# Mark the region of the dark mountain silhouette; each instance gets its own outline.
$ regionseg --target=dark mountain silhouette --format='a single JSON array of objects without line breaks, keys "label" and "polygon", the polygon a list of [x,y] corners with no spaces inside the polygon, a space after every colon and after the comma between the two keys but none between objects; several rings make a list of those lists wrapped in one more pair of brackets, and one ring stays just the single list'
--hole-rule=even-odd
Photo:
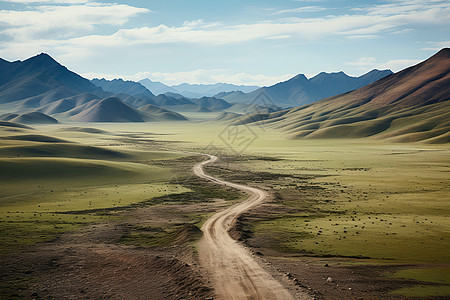
[{"label": "dark mountain silhouette", "polygon": [[[144,113],[124,103],[120,99],[135,107],[140,107],[154,103],[155,96],[142,85],[131,81],[115,80],[110,81],[104,80],[92,80],[99,86],[69,70],[57,62],[47,54],[41,54],[23,61],[9,62],[0,58],[0,103],[2,110],[17,112],[13,114],[6,114],[2,118],[23,123],[51,123],[58,122],[53,118],[46,115],[52,115],[65,120],[71,120],[91,122],[139,122],[147,120],[186,120],[184,116],[168,110],[150,113]],[[117,93],[118,97],[112,97]]]},{"label": "dark mountain silhouette", "polygon": [[114,97],[116,97],[122,100],[123,102],[136,108],[149,104],[156,105],[155,98],[150,98],[152,99],[145,97],[137,97],[126,94],[120,93],[122,94],[115,94]]},{"label": "dark mountain silhouette", "polygon": [[[179,112],[210,112],[212,111],[198,103],[203,103],[206,105],[211,106],[217,105],[218,102],[212,99],[211,98],[209,102],[207,99],[202,100],[198,99],[190,99],[183,97],[172,97],[162,94],[157,96],[154,100],[156,105],[164,108]],[[217,100],[219,99],[214,99]]]},{"label": "dark mountain silhouette", "polygon": [[232,105],[224,100],[215,98],[216,97],[203,97],[199,99],[191,99],[192,102],[207,109],[211,111],[222,111],[232,106]]},{"label": "dark mountain silhouette", "polygon": [[241,92],[223,93],[217,95],[214,97],[223,99],[231,103],[236,102],[259,104],[257,101],[261,94],[267,95],[275,106],[288,107],[294,107],[302,105],[309,104],[321,99],[351,91],[364,86],[393,73],[389,70],[380,71],[374,70],[359,77],[351,77],[342,72],[336,73],[325,73],[323,72],[308,80],[302,73],[284,82],[279,83],[269,87],[264,87],[247,94]]},{"label": "dark mountain silhouette", "polygon": [[[115,79],[110,81],[103,79],[93,79],[92,82],[104,90],[115,94],[115,96],[124,102],[136,108],[139,108],[146,105],[155,105],[159,107],[169,108],[170,110],[181,111],[207,112],[224,110],[232,105],[223,100],[212,97],[203,97],[199,99],[190,99],[176,93],[168,94],[160,94],[156,96],[143,86],[142,84],[131,81],[124,81],[121,79]],[[144,80],[141,82],[148,82],[148,80]]]},{"label": "dark mountain silhouette", "polygon": [[321,99],[344,93],[345,92],[352,91],[376,81],[393,73],[389,70],[373,70],[359,77],[352,77],[347,75],[343,72],[333,73],[326,73],[322,72],[309,80],[314,88],[315,90],[314,92],[317,98]]},{"label": "dark mountain silhouette", "polygon": [[141,84],[154,94],[156,95],[169,93],[179,93],[179,91],[175,89],[160,82],[154,82],[147,78],[144,79],[139,81],[137,81]]},{"label": "dark mountain silhouette", "polygon": [[261,114],[242,117],[234,124],[253,123],[263,123],[267,126],[272,126],[283,129],[293,138],[357,138],[370,137],[387,139],[400,142],[408,142],[425,141],[431,143],[450,143],[450,49],[446,47],[430,58],[421,63],[381,79],[371,84],[351,92],[318,101],[312,104],[269,114]]},{"label": "dark mountain silhouette", "polygon": [[94,79],[90,81],[97,86],[102,88],[105,91],[110,92],[114,94],[127,94],[136,97],[144,99],[152,99],[156,96],[141,84],[137,82],[131,81],[125,81],[121,79],[108,80],[102,79]]},{"label": "dark mountain silhouette", "polygon": [[185,83],[177,85],[172,86],[168,86],[160,82],[154,82],[147,78],[139,81],[139,82],[156,95],[161,94],[165,94],[169,93],[180,94],[184,97],[190,98],[194,98],[211,97],[221,92],[229,92],[239,90],[246,92],[250,92],[255,90],[260,87],[254,86],[249,86],[228,84],[224,83],[208,84],[191,84]]},{"label": "dark mountain silhouette", "polygon": [[169,97],[175,98],[177,99],[186,98],[188,98],[178,93],[168,92],[167,92],[163,94]]},{"label": "dark mountain silhouette", "polygon": [[194,98],[207,97],[211,97],[217,94],[222,92],[226,92],[237,91],[237,90],[245,92],[251,92],[259,88],[258,86],[252,86],[236,85],[224,83],[208,84],[192,84],[182,83],[184,84],[175,85],[170,88],[173,88],[186,97]]},{"label": "dark mountain silhouette", "polygon": [[159,106],[172,106],[189,104],[190,105],[194,105],[196,104],[189,99],[182,97],[184,98],[175,98],[167,96],[163,94],[162,94],[160,95],[159,95],[154,99],[155,103]]},{"label": "dark mountain silhouette", "polygon": [[[38,101],[40,96],[41,98],[49,97],[43,101],[49,102],[56,99],[60,96],[64,97],[71,96],[84,92],[100,92],[101,90],[86,79],[69,70],[57,62],[47,54],[43,53],[23,61],[8,62],[1,59],[0,68],[0,103],[9,103],[35,97],[29,101]],[[61,95],[55,95],[55,93],[61,93]],[[53,90],[60,89],[57,91]]]}]

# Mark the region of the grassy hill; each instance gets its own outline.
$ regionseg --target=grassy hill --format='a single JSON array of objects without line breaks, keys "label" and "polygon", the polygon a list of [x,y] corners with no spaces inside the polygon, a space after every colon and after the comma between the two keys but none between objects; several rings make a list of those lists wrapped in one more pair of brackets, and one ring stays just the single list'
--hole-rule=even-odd
[{"label": "grassy hill", "polygon": [[379,80],[358,90],[321,100],[312,104],[269,114],[256,114],[244,117],[235,122],[236,125],[251,123],[282,129],[291,138],[361,138],[370,137],[384,139],[399,142],[411,142],[424,141],[430,143],[445,143],[450,142],[450,101],[450,49],[446,48],[424,62]]}]

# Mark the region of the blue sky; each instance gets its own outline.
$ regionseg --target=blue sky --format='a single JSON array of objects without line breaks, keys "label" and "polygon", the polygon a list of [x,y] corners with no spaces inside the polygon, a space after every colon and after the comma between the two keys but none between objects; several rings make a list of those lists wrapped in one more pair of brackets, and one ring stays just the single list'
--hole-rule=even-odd
[{"label": "blue sky", "polygon": [[188,83],[210,83],[221,82],[252,85],[270,85],[300,73],[312,76],[322,71],[330,72],[343,71],[350,75],[360,75],[374,68],[400,70],[432,55],[441,48],[450,46],[450,1],[434,0],[355,1],[349,0],[264,0],[192,1],[182,0],[146,1],[142,0],[126,1],[55,0],[0,0],[0,57],[9,60],[21,60],[42,52],[47,52],[67,67],[87,77],[121,78],[135,80],[146,78],[168,84]]}]

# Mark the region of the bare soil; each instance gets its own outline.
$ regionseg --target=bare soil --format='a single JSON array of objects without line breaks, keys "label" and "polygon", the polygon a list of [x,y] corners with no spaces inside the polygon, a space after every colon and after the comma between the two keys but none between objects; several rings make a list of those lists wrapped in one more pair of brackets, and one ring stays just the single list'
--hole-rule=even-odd
[{"label": "bare soil", "polygon": [[[201,276],[196,261],[196,253],[190,242],[189,231],[183,231],[181,235],[174,238],[175,242],[166,247],[144,247],[121,245],[120,240],[133,225],[148,225],[148,220],[162,224],[166,222],[183,222],[184,212],[193,210],[187,206],[174,206],[167,207],[159,207],[139,208],[123,213],[123,220],[104,224],[88,226],[76,232],[64,235],[54,241],[35,246],[27,252],[5,258],[0,270],[2,280],[13,282],[15,278],[20,278],[26,289],[13,293],[11,297],[30,299],[205,299],[212,298],[214,294],[206,279]],[[219,205],[213,203],[203,206],[204,211],[216,209]]]}]

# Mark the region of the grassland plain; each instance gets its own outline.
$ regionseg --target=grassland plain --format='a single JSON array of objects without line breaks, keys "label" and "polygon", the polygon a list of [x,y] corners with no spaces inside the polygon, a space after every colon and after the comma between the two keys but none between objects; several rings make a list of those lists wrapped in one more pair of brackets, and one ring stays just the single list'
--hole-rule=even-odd
[{"label": "grassland plain", "polygon": [[[169,170],[159,166],[138,164],[129,162],[134,158],[133,154],[70,143],[65,141],[54,143],[42,135],[13,134],[4,136],[0,143],[1,192],[0,219],[3,228],[1,252],[8,252],[40,240],[46,240],[54,237],[52,231],[58,232],[76,228],[83,224],[98,221],[105,217],[89,213],[92,210],[126,206],[144,201],[154,197],[183,192],[180,186],[172,186],[165,183],[171,176]],[[179,158],[179,154],[163,154],[160,158],[154,153],[149,153],[148,160]],[[74,211],[80,213],[74,214],[67,214]]]},{"label": "grassland plain", "polygon": [[[312,265],[373,267],[372,276],[405,279],[381,290],[369,290],[390,298],[398,295],[428,297],[445,297],[449,295],[449,257],[450,237],[449,222],[450,150],[447,145],[426,145],[418,143],[396,144],[367,139],[359,140],[287,140],[278,133],[258,127],[251,127],[257,138],[238,156],[220,136],[225,126],[211,122],[206,126],[200,123],[177,128],[169,126],[157,126],[151,129],[162,134],[156,139],[168,141],[185,141],[178,146],[198,151],[209,151],[212,145],[221,155],[222,160],[218,165],[207,167],[208,172],[224,179],[268,188],[276,196],[264,213],[256,211],[242,217],[242,228],[247,234],[247,243],[255,248],[267,249],[274,260],[280,258],[298,261],[298,257],[288,257],[300,255]],[[352,296],[357,296],[356,283],[350,283]],[[430,272],[436,278],[442,278],[439,282],[429,277]],[[363,298],[371,295],[362,293]]]},{"label": "grassland plain", "polygon": [[[213,185],[207,185],[189,176],[190,168],[202,158],[179,152],[188,151],[216,154],[221,158],[219,164],[207,167],[207,172],[224,179],[268,189],[274,196],[272,201],[245,215],[239,220],[237,235],[281,270],[288,270],[304,285],[318,292],[318,297],[371,297],[448,296],[449,244],[449,149],[447,145],[393,144],[370,140],[287,140],[278,132],[261,127],[250,127],[255,139],[244,148],[233,145],[224,124],[209,122],[205,123],[186,123],[182,127],[171,123],[133,124],[96,124],[95,134],[83,128],[87,124],[71,124],[71,130],[64,125],[38,126],[43,135],[59,138],[58,145],[65,145],[64,156],[48,155],[68,170],[67,161],[97,166],[85,169],[93,177],[47,178],[45,174],[38,174],[39,181],[9,181],[2,193],[4,203],[1,223],[15,226],[32,224],[36,226],[23,229],[27,238],[12,239],[9,245],[35,243],[63,231],[72,230],[84,224],[119,217],[114,213],[98,213],[95,209],[114,208],[152,199],[154,204],[163,202],[178,203],[183,199],[191,199],[192,205],[186,218],[186,208],[169,208],[172,214],[182,214],[182,218],[173,217],[170,223],[165,205],[159,208],[166,216],[144,224],[129,222],[120,243],[139,246],[167,246],[190,230],[194,237],[198,232],[189,225],[198,227],[217,206],[206,208],[209,199],[220,198],[237,201],[241,197],[232,191],[224,191]],[[0,152],[9,164],[13,155],[8,149],[20,150],[21,156],[13,158],[38,163],[43,159],[28,149],[36,143],[43,147],[44,142],[4,138]],[[64,140],[111,151],[93,155],[92,149],[86,151],[95,159],[87,159],[79,149],[73,152]],[[27,241],[30,232],[40,232],[32,219],[41,218],[50,230]],[[375,282],[361,282],[372,277],[385,278],[385,285],[378,289]],[[51,147],[38,150],[53,154]],[[332,284],[325,280],[330,274],[334,278]],[[7,222],[8,216],[13,220],[24,219],[19,222]],[[24,196],[38,194],[35,199]],[[29,201],[19,202],[20,197]],[[338,273],[344,269],[350,272]]]},{"label": "grassland plain", "polygon": [[[191,165],[201,160],[201,156],[166,150],[167,143],[155,143],[148,132],[108,132],[92,128],[58,125],[54,127],[42,127],[37,130],[28,128],[1,128],[0,141],[0,252],[2,264],[0,288],[5,299],[30,296],[29,287],[32,283],[40,287],[34,276],[47,276],[44,270],[49,267],[44,264],[40,270],[36,267],[40,262],[27,258],[34,253],[51,264],[53,259],[48,257],[54,250],[61,248],[60,237],[72,232],[75,236],[67,247],[82,252],[84,247],[93,248],[104,242],[131,247],[165,248],[175,243],[180,245],[193,243],[199,236],[199,227],[208,215],[217,209],[214,199],[237,200],[242,196],[238,193],[218,187],[205,185],[191,176]],[[61,289],[49,290],[45,284],[39,294],[51,297],[67,295],[61,278]],[[78,245],[89,234],[96,234],[106,226],[110,229],[96,238],[95,243]],[[205,296],[209,292],[197,284],[192,285],[195,293]],[[188,288],[184,290],[170,289],[174,293],[193,293]],[[108,238],[112,231],[117,235],[111,242]],[[50,250],[45,250],[42,243],[46,241]],[[67,278],[66,273],[51,276]],[[159,259],[158,264],[170,263]],[[209,206],[203,206],[202,202],[210,202]],[[88,261],[90,257],[79,257]],[[178,274],[168,274],[168,278]],[[176,281],[167,284],[177,285]],[[199,206],[193,209],[190,205]],[[66,271],[72,268],[69,264]]]},{"label": "grassland plain", "polygon": [[[431,147],[419,145],[399,145],[336,140],[299,143],[297,150],[286,152],[275,147],[256,148],[252,155],[273,157],[273,161],[269,159],[234,162],[226,166],[232,172],[219,172],[223,174],[233,174],[232,170],[248,170],[255,175],[265,172],[274,174],[272,179],[262,180],[262,185],[270,186],[277,196],[275,203],[293,209],[288,213],[271,217],[260,217],[244,223],[253,236],[248,244],[258,247],[267,247],[280,252],[305,254],[309,256],[328,257],[353,257],[366,258],[378,263],[411,265],[416,274],[432,272],[437,278],[447,278],[439,283],[428,280],[426,276],[412,276],[407,272],[393,274],[399,278],[414,279],[429,283],[397,290],[393,293],[408,296],[449,296],[448,282],[450,257],[448,250],[450,246],[449,215],[449,150],[445,147]],[[245,182],[253,175],[241,176]]]}]

